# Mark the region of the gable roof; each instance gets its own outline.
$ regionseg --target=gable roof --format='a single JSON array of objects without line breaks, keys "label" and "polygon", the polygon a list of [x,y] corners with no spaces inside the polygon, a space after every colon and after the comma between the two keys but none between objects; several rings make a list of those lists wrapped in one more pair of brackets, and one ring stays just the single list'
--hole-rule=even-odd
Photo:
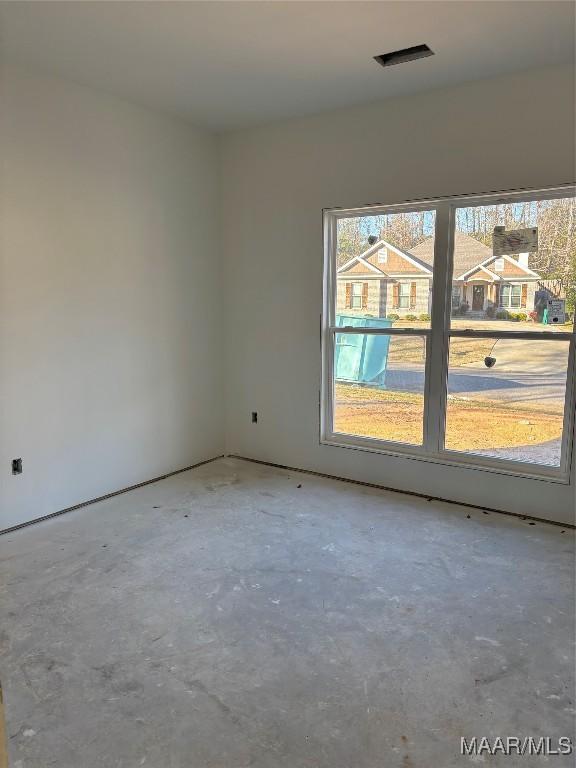
[{"label": "gable roof", "polygon": [[[492,258],[493,254],[490,248],[471,236],[463,232],[455,231],[454,264],[454,276],[467,272],[476,266]],[[434,237],[430,237],[413,248],[411,253],[431,265],[433,265],[434,257]]]},{"label": "gable roof", "polygon": [[[353,272],[358,275],[374,274],[386,277],[396,274],[393,270],[387,272],[371,259],[378,251],[384,247],[394,252],[402,259],[414,268],[411,274],[419,273],[423,276],[431,275],[433,270],[434,256],[434,237],[430,237],[416,245],[409,253],[383,239],[381,239],[361,254],[350,259],[338,268],[338,274]],[[500,281],[503,276],[495,273],[491,267],[496,258],[502,259],[514,266],[520,273],[535,279],[539,278],[538,274],[510,256],[494,257],[492,249],[468,234],[455,231],[453,280],[465,280],[480,269],[495,281]]]},{"label": "gable roof", "polygon": [[388,273],[386,272],[377,265],[370,262],[363,256],[358,256],[348,261],[338,269],[338,272],[354,272],[360,274],[370,272],[383,276],[388,277]]},{"label": "gable roof", "polygon": [[491,282],[501,282],[502,277],[493,272],[484,265],[479,265],[475,268],[473,268],[463,275],[456,275],[453,280],[485,280],[487,279]]},{"label": "gable roof", "polygon": [[540,275],[510,256],[504,255],[497,257],[491,255],[488,259],[465,272],[459,275],[454,269],[454,280],[466,280],[473,277],[475,273],[481,270],[488,273],[493,276],[496,280],[501,281],[505,276],[508,280],[517,275],[497,275],[489,269],[488,264],[492,265],[495,261],[500,260],[513,266],[515,270],[532,278],[539,279]]},{"label": "gable roof", "polygon": [[357,266],[364,266],[366,271],[378,273],[384,276],[388,277],[389,273],[373,262],[367,261],[384,247],[394,252],[402,259],[414,267],[416,272],[421,272],[425,275],[432,275],[432,267],[416,256],[412,253],[405,251],[383,239],[381,239],[361,254],[350,259],[339,267],[337,272],[342,273],[346,272]]}]

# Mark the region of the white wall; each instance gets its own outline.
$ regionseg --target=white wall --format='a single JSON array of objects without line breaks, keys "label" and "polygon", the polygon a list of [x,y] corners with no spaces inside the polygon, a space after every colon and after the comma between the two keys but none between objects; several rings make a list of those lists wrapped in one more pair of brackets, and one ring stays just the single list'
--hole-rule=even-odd
[{"label": "white wall", "polygon": [[[223,451],[222,386],[226,379],[227,448],[232,453],[545,517],[568,519],[574,514],[574,488],[527,481],[318,445],[319,331],[322,273],[321,208],[561,183],[573,177],[574,93],[571,72],[552,70],[501,78],[231,134],[221,141],[222,220],[218,184],[219,158],[217,140],[179,121],[72,84],[13,70],[3,72],[0,88],[0,529],[34,518],[217,455]],[[223,223],[226,296],[221,293],[220,232]],[[25,473],[12,477],[10,459],[22,456]],[[250,411],[259,410],[259,424],[251,425]]]},{"label": "white wall", "polygon": [[[536,481],[518,481],[509,477],[319,445],[318,396],[320,377],[319,323],[322,289],[322,251],[321,212],[323,207],[392,203],[417,198],[551,185],[574,181],[574,80],[570,70],[545,70],[479,82],[237,133],[223,140],[224,255],[228,290],[227,450],[244,456],[553,519],[574,519],[574,488]],[[250,411],[259,411],[258,425],[250,424]]]},{"label": "white wall", "polygon": [[[3,72],[0,97],[1,260],[0,265],[0,470],[0,529],[40,516],[214,456],[222,452],[221,384],[223,379],[220,287],[217,140],[180,122],[81,87],[12,70]],[[23,457],[24,474],[14,477],[10,474],[10,459]]]}]

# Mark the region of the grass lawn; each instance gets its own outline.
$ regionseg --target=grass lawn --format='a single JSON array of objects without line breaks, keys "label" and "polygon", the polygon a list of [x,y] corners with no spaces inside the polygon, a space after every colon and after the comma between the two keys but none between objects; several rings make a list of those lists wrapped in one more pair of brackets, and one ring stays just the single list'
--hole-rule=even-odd
[{"label": "grass lawn", "polygon": [[[551,442],[561,438],[563,426],[563,399],[535,398],[531,401],[519,402],[521,398],[493,400],[487,392],[485,399],[477,395],[472,398],[455,395],[448,395],[447,414],[446,447],[450,449],[477,452],[505,451],[510,448],[512,459],[514,450]],[[412,444],[421,444],[423,433],[423,394],[411,392],[388,391],[373,387],[337,382],[335,389],[334,428],[336,432]],[[468,366],[472,376],[476,366],[484,368],[484,358],[492,353],[495,343],[495,338],[458,338],[451,341],[449,369]],[[426,350],[425,339],[421,336],[392,336],[387,354],[390,370],[407,365],[423,372]],[[498,321],[452,318],[452,328],[473,328],[479,330],[535,331],[542,330],[566,331],[572,329],[572,325],[556,326],[545,326],[528,322]],[[430,327],[426,321],[396,321],[395,326],[415,329]],[[541,363],[547,357],[536,355],[537,362]],[[526,355],[532,354],[533,350],[527,348]],[[542,346],[542,350],[550,351],[548,347]],[[562,365],[561,354],[558,365]]]},{"label": "grass lawn", "polygon": [[[454,450],[485,451],[535,445],[560,438],[562,433],[562,413],[537,411],[524,405],[464,400],[449,396],[447,414],[447,447]],[[337,382],[335,390],[335,431],[342,433],[415,444],[422,443],[423,396],[415,393],[401,393]]]}]

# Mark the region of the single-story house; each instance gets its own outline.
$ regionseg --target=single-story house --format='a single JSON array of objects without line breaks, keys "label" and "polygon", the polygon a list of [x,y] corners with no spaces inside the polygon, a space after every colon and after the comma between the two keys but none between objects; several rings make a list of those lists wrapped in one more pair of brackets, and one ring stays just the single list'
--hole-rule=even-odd
[{"label": "single-story house", "polygon": [[[343,314],[355,314],[382,317],[392,314],[401,316],[430,314],[434,255],[434,238],[430,237],[407,252],[381,239],[361,254],[348,260],[338,268],[337,312]],[[459,313],[461,305],[467,305],[468,313],[478,317],[490,316],[500,308],[512,312],[533,311],[535,294],[540,276],[528,267],[529,253],[494,257],[490,248],[468,234],[456,232],[455,239],[452,293],[452,312]]]}]

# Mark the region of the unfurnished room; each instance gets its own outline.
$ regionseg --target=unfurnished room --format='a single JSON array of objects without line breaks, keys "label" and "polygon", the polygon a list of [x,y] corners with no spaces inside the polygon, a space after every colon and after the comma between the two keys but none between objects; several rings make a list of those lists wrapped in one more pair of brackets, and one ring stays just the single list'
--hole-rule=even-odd
[{"label": "unfurnished room", "polygon": [[576,452],[574,448],[576,397],[576,4],[562,0],[136,0],[0,1],[0,768],[574,768],[576,732]]}]

